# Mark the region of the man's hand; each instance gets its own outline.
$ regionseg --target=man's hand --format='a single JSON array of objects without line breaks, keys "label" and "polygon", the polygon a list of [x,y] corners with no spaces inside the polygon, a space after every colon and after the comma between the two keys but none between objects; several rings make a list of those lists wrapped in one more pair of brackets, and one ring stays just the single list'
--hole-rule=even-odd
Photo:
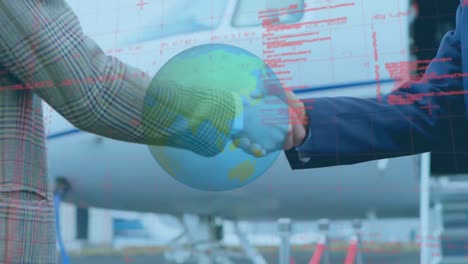
[{"label": "man's hand", "polygon": [[286,91],[284,99],[277,96],[267,95],[260,91],[256,90],[251,94],[251,98],[256,99],[253,104],[244,103],[244,130],[233,136],[234,144],[249,153],[257,157],[265,156],[272,152],[283,149],[286,150],[300,145],[303,141],[306,134],[305,130],[307,118],[305,114],[304,105],[291,91]]},{"label": "man's hand", "polygon": [[[306,131],[308,127],[308,120],[305,109],[304,103],[290,90],[283,90],[285,96],[281,98],[288,104],[289,108],[289,114],[290,126],[288,130],[288,134],[283,147],[284,150],[288,150],[294,147],[298,146],[303,142],[306,135]],[[264,90],[256,90],[250,94],[252,98],[260,99],[264,97],[268,92]]]},{"label": "man's hand", "polygon": [[284,143],[285,138],[288,132],[288,123],[285,122],[288,120],[288,107],[285,102],[274,96],[265,96],[260,99],[248,100],[244,98],[243,105],[244,126],[243,130],[233,136],[233,141],[235,145],[241,148],[248,153],[258,157],[266,156],[270,153],[281,149]]},{"label": "man's hand", "polygon": [[298,146],[303,142],[306,135],[306,131],[308,127],[308,118],[307,118],[304,104],[291,90],[285,91],[287,104],[289,105],[290,113],[289,119],[290,121],[290,127],[286,141],[284,146],[284,150],[288,150],[294,147]]}]

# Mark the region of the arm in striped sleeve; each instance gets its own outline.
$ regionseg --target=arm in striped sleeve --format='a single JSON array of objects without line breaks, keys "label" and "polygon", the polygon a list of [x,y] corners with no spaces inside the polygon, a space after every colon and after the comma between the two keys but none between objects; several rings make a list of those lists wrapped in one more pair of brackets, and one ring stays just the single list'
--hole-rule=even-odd
[{"label": "arm in striped sleeve", "polygon": [[[38,95],[75,126],[82,130],[122,141],[158,145],[167,145],[191,150],[205,156],[213,156],[220,152],[230,137],[231,127],[236,114],[236,105],[240,105],[238,98],[229,92],[197,88],[179,87],[173,83],[162,83],[154,82],[140,70],[126,64],[114,57],[106,55],[92,39],[84,35],[78,19],[64,0],[36,1],[16,0],[18,1],[0,1],[0,62],[21,82],[25,89],[35,88]],[[150,84],[157,84],[157,89],[152,89],[152,93],[147,93]]]}]

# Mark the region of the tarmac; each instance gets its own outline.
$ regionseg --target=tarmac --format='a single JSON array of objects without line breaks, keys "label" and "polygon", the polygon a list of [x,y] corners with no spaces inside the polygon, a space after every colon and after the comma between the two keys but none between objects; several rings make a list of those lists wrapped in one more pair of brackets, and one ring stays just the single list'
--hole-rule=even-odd
[{"label": "tarmac", "polygon": [[[175,263],[165,261],[162,249],[138,250],[125,250],[108,252],[72,254],[70,256],[70,264],[150,264],[154,263],[158,264]],[[419,263],[419,251],[415,250],[392,250],[385,250],[362,252],[363,264],[415,264]],[[314,251],[306,248],[295,248],[292,252],[291,264],[308,264]],[[260,249],[261,254],[264,256],[269,264],[279,264],[277,248],[268,248],[266,249]],[[330,251],[330,264],[340,263],[344,263],[347,254],[343,251]],[[245,264],[249,264],[252,262],[239,260],[234,263]],[[187,261],[186,264],[196,264],[196,261]],[[58,264],[64,264],[60,260]]]}]

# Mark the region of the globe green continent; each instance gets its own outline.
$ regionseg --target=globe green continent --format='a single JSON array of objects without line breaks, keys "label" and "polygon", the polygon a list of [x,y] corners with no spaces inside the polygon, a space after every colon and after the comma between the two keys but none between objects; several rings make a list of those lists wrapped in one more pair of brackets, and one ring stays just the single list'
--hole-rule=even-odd
[{"label": "globe green continent", "polygon": [[[282,87],[273,71],[258,57],[247,51],[230,45],[218,44],[209,44],[195,47],[178,54],[166,63],[157,73],[154,82],[161,84],[153,86],[153,90],[148,91],[147,96],[152,97],[161,91],[155,89],[169,84],[172,90],[165,99],[168,109],[174,109],[166,120],[162,121],[165,127],[189,131],[187,135],[163,135],[164,140],[157,145],[149,145],[150,152],[162,168],[177,181],[196,189],[208,191],[224,191],[239,188],[252,182],[265,172],[277,158],[280,152],[275,152],[265,157],[253,157],[235,146],[230,140],[225,144],[226,138],[230,137],[232,120],[228,120],[224,123],[216,122],[202,111],[189,111],[185,108],[171,105],[171,96],[177,96],[178,92],[190,93],[194,100],[204,100],[197,96],[198,92],[217,91],[222,91],[238,96],[243,96],[248,103],[254,104],[258,101],[250,98],[250,93],[257,89],[265,89],[267,84],[270,87]],[[186,137],[202,135],[206,132],[207,126],[212,126],[220,134],[210,142],[220,150],[220,154],[210,157],[205,157],[187,149],[171,147],[171,142],[175,141],[174,137]],[[150,111],[145,111],[145,119],[154,120],[158,117],[150,115]],[[151,130],[144,133],[153,133]],[[199,116],[193,114],[199,112]]]}]

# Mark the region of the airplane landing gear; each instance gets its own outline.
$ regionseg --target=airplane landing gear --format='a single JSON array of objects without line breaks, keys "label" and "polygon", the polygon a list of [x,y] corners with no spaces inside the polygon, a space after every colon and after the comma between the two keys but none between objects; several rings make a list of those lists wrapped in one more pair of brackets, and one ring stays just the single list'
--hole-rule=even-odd
[{"label": "airplane landing gear", "polygon": [[185,263],[189,261],[194,261],[201,264],[231,264],[238,263],[238,261],[247,259],[251,261],[255,264],[266,264],[265,260],[253,246],[249,242],[245,234],[241,231],[236,222],[235,227],[235,232],[240,241],[242,250],[238,250],[226,248],[222,243],[223,235],[223,228],[220,219],[213,217],[206,217],[185,215],[178,218],[182,227],[182,233],[168,243],[168,249],[164,254],[165,259],[169,262],[176,263]]}]

